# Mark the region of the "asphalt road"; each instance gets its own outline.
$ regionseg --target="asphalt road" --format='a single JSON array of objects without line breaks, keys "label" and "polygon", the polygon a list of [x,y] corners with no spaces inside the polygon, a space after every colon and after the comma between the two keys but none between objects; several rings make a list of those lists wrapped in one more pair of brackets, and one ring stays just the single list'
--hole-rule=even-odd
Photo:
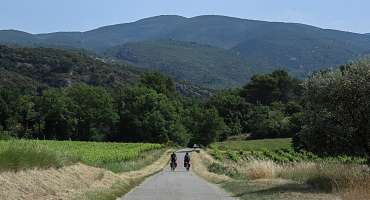
[{"label": "asphalt road", "polygon": [[178,164],[177,169],[173,172],[171,172],[169,166],[161,172],[151,177],[146,180],[140,185],[124,196],[121,200],[236,200],[215,185],[209,183],[195,175],[193,172],[187,172],[183,165],[183,159],[185,154],[184,151],[188,150],[184,149],[184,150],[177,152]]}]

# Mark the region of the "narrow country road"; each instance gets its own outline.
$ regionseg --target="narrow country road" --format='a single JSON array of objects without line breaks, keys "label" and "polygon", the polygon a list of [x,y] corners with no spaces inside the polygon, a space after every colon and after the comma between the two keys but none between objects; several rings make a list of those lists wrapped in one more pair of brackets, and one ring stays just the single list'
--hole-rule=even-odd
[{"label": "narrow country road", "polygon": [[193,172],[187,172],[183,165],[183,159],[185,154],[184,152],[188,150],[186,149],[177,152],[178,166],[175,172],[170,171],[169,167],[167,167],[161,172],[149,178],[122,198],[122,200],[235,200],[233,198],[221,189],[214,185],[209,183],[195,175]]}]

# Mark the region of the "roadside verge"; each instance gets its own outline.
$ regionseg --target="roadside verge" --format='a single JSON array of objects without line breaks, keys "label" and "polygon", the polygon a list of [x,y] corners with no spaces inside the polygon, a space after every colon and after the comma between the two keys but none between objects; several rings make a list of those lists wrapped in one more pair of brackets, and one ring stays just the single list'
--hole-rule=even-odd
[{"label": "roadside verge", "polygon": [[147,177],[161,170],[168,162],[169,155],[171,151],[167,150],[158,160],[147,166],[139,170],[130,172],[120,173],[114,173],[105,169],[88,166],[80,163],[70,166],[63,167],[58,169],[52,168],[44,170],[37,169],[27,170],[16,172],[4,172],[0,173],[0,199],[17,200],[36,199],[34,200],[53,199],[99,199],[103,200],[114,199],[126,193],[142,181]]}]

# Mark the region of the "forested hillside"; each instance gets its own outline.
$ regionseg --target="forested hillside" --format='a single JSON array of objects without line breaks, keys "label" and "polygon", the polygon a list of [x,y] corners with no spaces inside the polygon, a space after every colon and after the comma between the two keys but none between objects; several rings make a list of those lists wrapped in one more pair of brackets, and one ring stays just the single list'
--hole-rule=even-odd
[{"label": "forested hillside", "polygon": [[66,52],[68,51],[46,48],[13,48],[5,46],[0,46],[0,69],[4,72],[0,74],[1,78],[1,86],[5,86],[28,87],[32,88],[52,86],[53,87],[63,87],[68,86],[74,83],[84,83],[97,86],[113,87],[126,84],[134,81],[138,76],[138,72],[133,68],[126,65],[117,65],[107,64],[99,60],[93,58],[81,52]]},{"label": "forested hillside", "polygon": [[252,76],[252,70],[244,59],[233,52],[227,51],[221,48],[217,48],[207,45],[200,45],[196,43],[184,42],[169,40],[161,40],[159,41],[150,41],[129,43],[108,50],[106,54],[116,58],[126,60],[144,67],[147,69],[153,69],[158,70],[175,78],[181,80],[185,80],[192,83],[210,88],[221,88],[238,86],[246,82]]},{"label": "forested hillside", "polygon": [[[0,87],[15,88],[34,91],[38,89],[42,89],[50,87],[57,87],[57,88],[69,86],[75,83],[85,83],[94,86],[99,86],[107,88],[115,88],[137,82],[140,75],[146,71],[123,62],[115,63],[96,58],[93,54],[82,51],[69,51],[47,48],[25,48],[2,46],[0,44]],[[202,97],[210,95],[211,90],[207,89],[182,81],[175,81],[177,91],[184,95]]]},{"label": "forested hillside", "polygon": [[[158,52],[164,52],[170,50],[167,40],[183,41],[175,45],[185,45],[178,49],[182,53],[181,48],[187,48],[187,42],[194,42],[200,44],[224,49],[225,53],[217,61],[217,67],[230,68],[239,68],[240,62],[228,63],[228,60],[235,60],[235,56],[226,55],[238,55],[255,72],[271,72],[277,69],[285,69],[300,77],[305,77],[308,73],[319,69],[331,67],[349,62],[370,54],[370,39],[368,35],[348,32],[324,29],[303,24],[257,21],[221,16],[201,16],[190,18],[178,16],[156,16],[129,23],[107,26],[85,32],[64,32],[41,34],[31,34],[19,31],[9,30],[0,31],[0,42],[4,43],[31,46],[40,46],[64,48],[84,48],[100,54],[111,48],[122,45],[131,46],[137,42],[156,41],[156,48],[162,49]],[[134,51],[143,53],[139,57],[146,57],[139,62],[157,61],[156,64],[144,67],[163,70],[163,72],[184,80],[189,80],[189,75],[198,76],[192,72],[196,67],[203,66],[198,70],[213,71],[216,63],[210,62],[200,62],[196,59],[189,59],[184,66],[184,58],[181,53],[163,54],[160,59],[161,65],[158,65],[156,54],[148,50],[148,45],[136,45]],[[218,80],[222,81],[218,84],[225,88],[235,85],[228,80],[235,78],[226,74],[217,74],[217,77],[205,77],[203,86],[208,86]],[[216,58],[220,55],[220,50],[212,50],[206,55],[201,47],[203,52],[196,56],[202,60],[209,60],[210,56]],[[169,70],[169,66],[180,66],[185,68]],[[238,82],[240,87],[246,82]],[[225,63],[231,66],[224,67]],[[160,40],[164,44],[158,44]],[[150,43],[151,49],[154,43]]]}]

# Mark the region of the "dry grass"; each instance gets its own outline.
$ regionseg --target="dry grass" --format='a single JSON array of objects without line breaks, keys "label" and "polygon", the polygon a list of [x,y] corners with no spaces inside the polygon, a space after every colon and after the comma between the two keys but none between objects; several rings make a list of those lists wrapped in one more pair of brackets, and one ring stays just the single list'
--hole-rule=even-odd
[{"label": "dry grass", "polygon": [[278,165],[271,161],[263,160],[247,160],[249,161],[233,162],[229,161],[225,161],[222,163],[213,163],[209,165],[208,170],[218,174],[224,174],[233,178],[238,179],[256,180],[257,179],[271,179],[275,178],[280,169]]},{"label": "dry grass", "polygon": [[[227,161],[227,160],[222,163],[211,159],[206,159],[209,155],[203,152],[199,154],[196,162],[199,161],[204,164],[200,174],[197,169],[193,169],[201,176],[212,182],[216,182],[214,177],[224,177],[224,181],[218,181],[223,183],[220,185],[229,192],[233,194],[241,200],[258,200],[262,199],[271,200],[294,200],[298,199],[305,200],[310,200],[314,199],[323,200],[338,200],[340,199],[337,194],[332,194],[317,190],[304,182],[282,178],[283,175],[287,177],[296,178],[303,180],[308,180],[304,177],[309,177],[316,172],[317,172],[316,167],[313,163],[299,163],[288,165],[280,165],[272,161],[260,160],[248,160],[236,162]],[[208,169],[215,173],[206,172]],[[226,178],[225,175],[232,177],[233,178]]]},{"label": "dry grass", "polygon": [[280,169],[278,165],[271,161],[267,161],[251,160],[253,161],[244,162],[240,163],[238,168],[238,173],[245,176],[246,177],[250,180],[261,179],[272,179],[276,177],[276,172]]},{"label": "dry grass", "polygon": [[[209,166],[206,170],[204,167],[203,171],[208,170],[218,174],[218,176],[225,175],[235,178],[225,182],[224,186],[227,190],[236,194],[243,194],[240,199],[246,199],[250,200],[262,198],[270,199],[330,199],[353,200],[370,200],[370,170],[368,166],[356,164],[344,164],[327,161],[317,162],[295,162],[280,164],[265,160],[247,160],[236,162],[229,161],[219,162],[209,159],[204,159],[205,155],[200,159]],[[201,172],[207,176],[206,172]]]},{"label": "dry grass", "polygon": [[196,174],[210,182],[215,183],[220,183],[225,182],[231,180],[231,178],[227,176],[214,173],[208,171],[208,165],[212,163],[219,163],[214,158],[202,150],[198,153],[193,153],[192,156],[193,170]]},{"label": "dry grass", "polygon": [[[43,170],[35,169],[16,172],[6,172],[0,173],[0,199],[12,200],[35,199],[33,200],[54,199],[71,199],[78,197],[77,199],[116,199],[111,196],[104,195],[110,192],[121,195],[134,185],[141,181],[147,176],[153,174],[161,169],[167,164],[170,151],[167,151],[163,156],[152,164],[138,171],[116,174],[104,169],[88,166],[80,163],[72,166],[64,167],[58,169],[54,168]],[[102,194],[106,198],[101,198]]]},{"label": "dry grass", "polygon": [[224,167],[223,169],[231,171],[241,177],[243,177],[252,183],[259,184],[277,180],[291,180],[298,184],[290,184],[293,185],[301,184],[302,186],[306,185],[316,191],[321,192],[331,193],[341,197],[344,200],[370,200],[370,171],[367,166],[352,164],[323,163],[304,162],[285,164],[277,164],[271,161],[253,160],[251,161],[245,161],[237,163],[223,163]]},{"label": "dry grass", "polygon": [[353,193],[364,193],[360,191],[369,191],[370,179],[369,169],[367,166],[350,164],[317,163],[298,163],[294,164],[282,166],[278,176],[282,178],[291,179],[303,183],[307,183],[316,188],[324,191],[342,194],[354,191]]},{"label": "dry grass", "polygon": [[369,200],[370,198],[370,179],[368,176],[367,179],[363,181],[351,186],[347,189],[340,192],[339,194],[343,200]]},{"label": "dry grass", "polygon": [[85,190],[99,188],[107,188],[121,179],[117,174],[101,169],[80,164],[56,169],[53,168],[45,170],[30,170],[15,172],[4,172],[0,174],[0,199],[14,200],[25,199],[70,199],[74,196],[84,192]]},{"label": "dry grass", "polygon": [[302,183],[306,182],[310,177],[314,177],[317,173],[319,167],[317,163],[311,162],[297,162],[299,163],[286,164],[282,166],[279,167],[279,171],[277,174],[277,176],[282,178],[294,180],[299,182]]},{"label": "dry grass", "polygon": [[249,180],[266,179],[286,179],[295,181],[301,183],[309,184],[316,189],[329,192],[338,193],[356,191],[356,193],[360,193],[360,191],[370,191],[370,170],[367,166],[354,164],[342,164],[326,162],[317,163],[311,162],[302,162],[286,164],[277,164],[272,161],[260,160],[251,160],[253,161],[231,162],[232,163],[226,162],[222,164],[226,167],[224,169],[232,171],[240,176]]}]

